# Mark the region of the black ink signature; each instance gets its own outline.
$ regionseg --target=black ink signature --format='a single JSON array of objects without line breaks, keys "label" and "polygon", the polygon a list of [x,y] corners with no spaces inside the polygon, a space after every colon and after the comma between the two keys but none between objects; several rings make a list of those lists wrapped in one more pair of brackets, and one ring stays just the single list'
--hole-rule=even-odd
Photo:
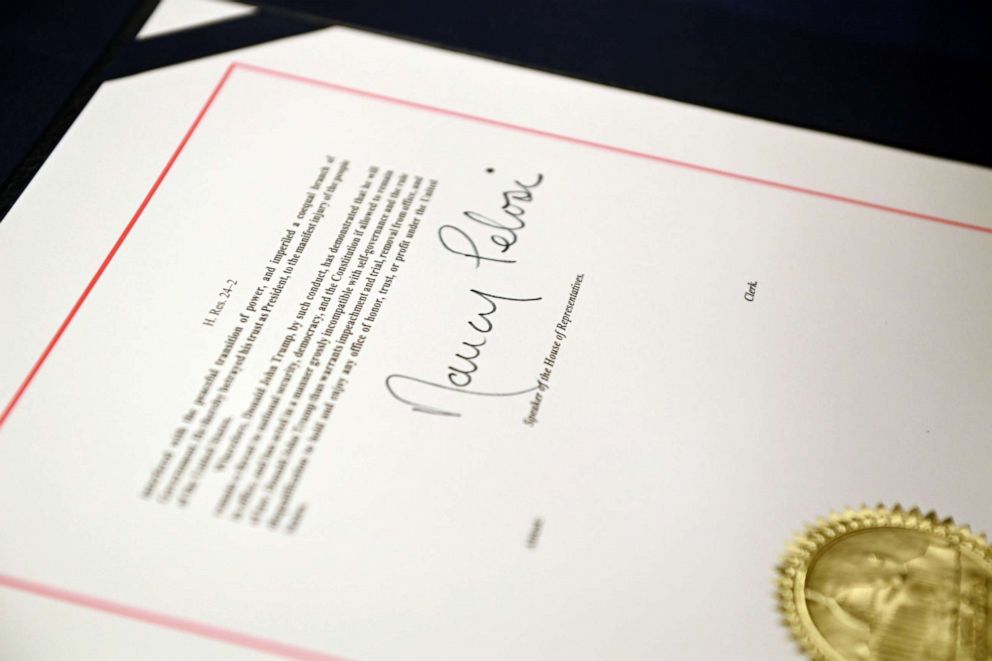
[{"label": "black ink signature", "polygon": [[443,225],[438,230],[438,237],[443,247],[454,254],[472,259],[477,269],[483,261],[513,264],[516,260],[501,258],[518,240],[518,232],[527,226],[524,220],[526,212],[525,204],[533,201],[533,190],[543,182],[543,175],[538,173],[534,182],[526,185],[518,180],[513,181],[517,188],[502,193],[503,203],[500,210],[510,219],[497,220],[474,211],[465,211],[464,216],[475,223],[491,229],[489,240],[500,249],[497,256],[483,255],[476,242],[469,233],[459,227],[452,225]]},{"label": "black ink signature", "polygon": [[417,401],[399,396],[393,386],[392,381],[401,379],[431,388],[455,392],[465,395],[485,397],[513,397],[529,393],[538,389],[538,385],[522,390],[502,393],[467,390],[432,382],[426,380],[399,374],[393,374],[386,378],[386,386],[392,396],[396,399],[411,406],[413,411],[443,416],[460,417],[461,413],[440,408],[428,404],[418,403]]},{"label": "black ink signature", "polygon": [[455,392],[470,396],[493,397],[512,397],[532,392],[537,386],[523,390],[499,393],[467,389],[479,368],[477,361],[486,342],[486,335],[493,330],[494,325],[490,317],[498,308],[496,301],[521,302],[522,303],[540,301],[541,297],[529,298],[520,298],[501,296],[473,289],[469,292],[477,295],[488,303],[488,310],[478,313],[479,321],[485,325],[481,327],[473,320],[466,323],[481,336],[476,342],[464,341],[460,343],[469,349],[463,353],[456,353],[455,357],[464,362],[458,367],[449,364],[447,378],[450,385],[436,383],[423,379],[400,374],[390,374],[385,381],[386,388],[394,398],[412,407],[414,411],[445,416],[461,416],[459,413],[404,397],[397,393],[394,382],[402,380],[427,387],[429,396],[431,389]]}]

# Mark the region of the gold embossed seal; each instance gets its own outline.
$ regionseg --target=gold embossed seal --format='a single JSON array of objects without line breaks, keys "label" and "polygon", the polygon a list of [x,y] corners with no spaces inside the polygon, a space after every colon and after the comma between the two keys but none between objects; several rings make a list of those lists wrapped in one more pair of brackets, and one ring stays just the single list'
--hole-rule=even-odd
[{"label": "gold embossed seal", "polygon": [[780,566],[777,593],[785,622],[801,648],[814,660],[865,660],[880,661],[953,660],[957,661],[992,660],[992,550],[983,535],[974,535],[967,526],[956,526],[951,519],[939,520],[933,513],[923,514],[917,509],[888,508],[880,506],[836,513],[807,527],[789,547]]}]

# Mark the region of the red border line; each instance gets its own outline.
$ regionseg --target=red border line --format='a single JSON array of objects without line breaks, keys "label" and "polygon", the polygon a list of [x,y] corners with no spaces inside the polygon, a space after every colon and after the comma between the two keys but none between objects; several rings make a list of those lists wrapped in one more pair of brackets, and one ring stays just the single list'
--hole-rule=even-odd
[{"label": "red border line", "polygon": [[142,214],[203,118],[234,70],[236,64],[232,63],[227,68],[205,103],[150,189],[95,273],[16,392],[0,416],[0,429],[10,415],[14,407],[30,384],[101,277]]},{"label": "red border line", "polygon": [[1,574],[0,585],[31,594],[167,628],[179,630],[188,633],[300,661],[345,661],[343,658],[199,622],[127,605]]},{"label": "red border line", "polygon": [[116,242],[0,416],[0,429],[24,393],[125,240],[233,71],[237,68],[415,109],[469,121],[660,163],[757,185],[814,197],[982,233],[992,234],[992,228],[822,191],[658,155],[520,125],[351,87],[247,63],[231,62],[180,143]]},{"label": "red border line", "polygon": [[560,141],[656,162],[749,183],[913,218],[980,232],[992,234],[992,227],[983,226],[822,191],[658,155],[502,121],[386,95],[246,63],[236,63],[237,67],[268,75],[402,106]]},{"label": "red border line", "polygon": [[[972,231],[992,234],[991,228],[821,191],[575,137],[421,103],[250,64],[232,62],[226,69],[177,147],[115,243],[0,416],[1,428],[104,273],[178,158],[236,68],[320,87],[405,107],[633,157],[753,184]],[[256,650],[303,661],[342,661],[337,657],[187,619],[164,614],[10,576],[0,574],[0,585],[28,593]]]}]

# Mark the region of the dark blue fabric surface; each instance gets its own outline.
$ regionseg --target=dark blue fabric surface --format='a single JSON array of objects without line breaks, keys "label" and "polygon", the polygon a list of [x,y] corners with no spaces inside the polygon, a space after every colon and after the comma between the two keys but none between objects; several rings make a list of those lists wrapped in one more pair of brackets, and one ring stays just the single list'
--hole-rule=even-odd
[{"label": "dark blue fabric surface", "polygon": [[361,0],[281,0],[271,3],[301,11],[332,14],[337,20],[647,93],[961,160],[992,165],[992,3],[795,0],[554,0],[445,2],[428,0],[412,3],[378,3]]},{"label": "dark blue fabric surface", "polygon": [[0,108],[0,220],[62,134],[99,84],[102,69],[111,61],[115,47],[127,41],[155,5],[153,0],[107,0],[100,3],[36,1],[0,3],[0,93],[3,101]]},{"label": "dark blue fabric surface", "polygon": [[[258,18],[201,29],[194,35],[160,40],[152,49],[118,49],[129,18],[151,9],[148,0],[106,0],[96,3],[38,1],[0,5],[0,180],[8,183],[45,130],[64,109],[62,120],[72,120],[74,92],[76,111],[87,95],[79,84],[108,75],[118,75],[290,34],[330,22],[347,24],[661,96],[984,165],[992,165],[992,3],[970,3],[743,0],[583,0],[369,2],[362,0],[271,0]],[[44,157],[45,150],[35,150],[35,161]]]}]

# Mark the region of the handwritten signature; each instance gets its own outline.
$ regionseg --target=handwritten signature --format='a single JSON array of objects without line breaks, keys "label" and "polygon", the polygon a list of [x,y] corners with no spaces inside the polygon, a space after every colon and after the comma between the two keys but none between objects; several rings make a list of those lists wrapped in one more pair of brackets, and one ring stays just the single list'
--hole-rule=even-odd
[{"label": "handwritten signature", "polygon": [[[386,389],[396,399],[412,407],[413,411],[436,415],[457,417],[461,415],[450,403],[451,397],[444,394],[449,392],[468,397],[512,397],[527,394],[537,389],[539,385],[520,390],[505,392],[494,392],[470,388],[479,369],[478,361],[494,327],[492,316],[497,312],[500,304],[538,302],[542,297],[523,298],[500,295],[471,288],[469,292],[485,302],[485,308],[476,314],[478,318],[467,322],[477,336],[461,342],[462,347],[455,355],[455,360],[447,368],[446,383],[400,374],[390,374],[385,381]],[[539,172],[531,184],[514,180],[514,188],[502,192],[501,215],[496,219],[475,211],[465,211],[462,215],[474,224],[468,226],[469,230],[486,233],[496,250],[483,251],[473,235],[456,225],[442,225],[438,231],[438,237],[442,247],[455,255],[469,259],[476,270],[484,263],[515,264],[516,260],[509,258],[508,253],[518,243],[520,231],[526,227],[525,217],[528,205],[534,200],[534,191],[545,179]]]},{"label": "handwritten signature", "polygon": [[539,301],[541,297],[529,298],[520,298],[496,295],[473,289],[469,291],[481,298],[488,304],[488,310],[478,313],[479,321],[485,326],[481,327],[473,320],[467,321],[468,325],[479,335],[476,342],[464,341],[461,344],[468,349],[455,354],[457,366],[449,364],[447,376],[448,384],[431,382],[427,380],[400,374],[392,374],[386,378],[386,388],[394,398],[412,407],[414,411],[443,416],[461,416],[458,412],[450,410],[441,404],[423,403],[442,394],[437,391],[448,391],[476,397],[511,397],[525,394],[537,389],[537,385],[523,390],[508,392],[489,392],[467,389],[472,383],[474,374],[478,369],[477,361],[487,340],[486,335],[493,331],[494,325],[490,317],[498,308],[497,301],[524,303]]},{"label": "handwritten signature", "polygon": [[499,249],[496,256],[482,254],[476,242],[469,233],[455,225],[443,225],[438,230],[438,237],[443,247],[454,254],[473,260],[475,268],[479,268],[483,261],[512,264],[516,260],[501,258],[518,242],[518,232],[526,227],[524,219],[526,212],[525,205],[533,201],[533,190],[543,182],[543,175],[539,173],[533,183],[525,184],[517,180],[513,181],[517,188],[503,192],[501,210],[507,218],[501,220],[492,218],[474,211],[465,211],[464,216],[475,223],[490,230],[489,240]]}]

